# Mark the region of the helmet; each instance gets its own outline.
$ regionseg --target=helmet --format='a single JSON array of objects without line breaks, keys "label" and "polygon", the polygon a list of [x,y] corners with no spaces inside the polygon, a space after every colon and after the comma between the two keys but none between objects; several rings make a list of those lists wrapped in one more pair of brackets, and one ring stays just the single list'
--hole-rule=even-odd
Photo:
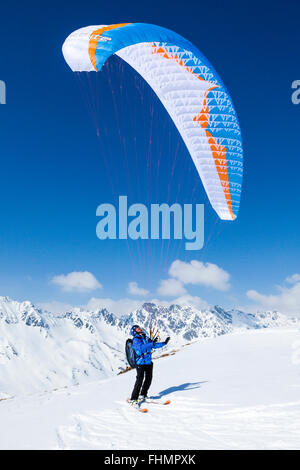
[{"label": "helmet", "polygon": [[136,329],[141,327],[138,326],[140,325],[133,325],[130,330],[130,334],[133,336],[137,335],[136,334]]}]

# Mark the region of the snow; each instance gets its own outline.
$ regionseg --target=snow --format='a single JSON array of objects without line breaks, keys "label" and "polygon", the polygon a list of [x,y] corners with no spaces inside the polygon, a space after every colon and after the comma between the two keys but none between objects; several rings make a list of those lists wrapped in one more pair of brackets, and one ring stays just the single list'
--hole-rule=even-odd
[{"label": "snow", "polygon": [[300,449],[300,364],[295,359],[299,342],[299,327],[281,327],[274,329],[261,329],[241,330],[225,335],[204,339],[182,348],[174,355],[154,360],[154,377],[151,394],[171,399],[172,403],[167,406],[148,404],[149,414],[138,413],[125,402],[131,390],[135,377],[134,371],[102,380],[70,386],[53,391],[35,393],[0,401],[0,449],[9,449],[214,449]]}]

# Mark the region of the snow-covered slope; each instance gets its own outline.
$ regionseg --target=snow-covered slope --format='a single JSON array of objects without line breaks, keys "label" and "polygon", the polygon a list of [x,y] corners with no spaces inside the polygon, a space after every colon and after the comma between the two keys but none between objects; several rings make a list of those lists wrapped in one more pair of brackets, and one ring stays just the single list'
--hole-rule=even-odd
[{"label": "snow-covered slope", "polygon": [[54,391],[0,401],[0,449],[181,449],[300,449],[300,334],[298,329],[277,328],[248,330],[206,339],[183,348],[174,355],[158,359],[154,366],[154,378],[151,392],[155,395],[171,399],[170,406],[148,405],[149,414],[140,414],[124,401],[131,391],[135,377],[134,371],[104,380]]},{"label": "snow-covered slope", "polygon": [[[105,309],[94,311],[87,311],[77,308],[60,315],[55,315],[40,309],[29,302],[17,302],[5,297],[0,297],[0,398],[53,389],[105,378],[116,374],[125,368],[124,344],[132,324],[136,322],[147,329],[150,322],[158,328],[162,339],[171,335],[170,349],[177,348],[186,343],[207,337],[213,337],[240,330],[292,325],[297,324],[276,312],[254,315],[236,311],[226,311],[219,306],[206,311],[201,311],[192,307],[182,307],[175,305],[168,307],[159,306],[151,303],[145,304],[127,317],[120,319]],[[162,354],[159,350],[156,355]]]},{"label": "snow-covered slope", "polygon": [[61,316],[54,316],[37,308],[29,302],[19,303],[6,298],[1,298],[0,305],[0,397],[46,390],[73,384],[80,383],[110,376],[114,374],[125,366],[124,354],[120,354],[124,347],[124,331],[118,326],[116,318],[105,310],[98,312],[82,312],[78,308]]}]

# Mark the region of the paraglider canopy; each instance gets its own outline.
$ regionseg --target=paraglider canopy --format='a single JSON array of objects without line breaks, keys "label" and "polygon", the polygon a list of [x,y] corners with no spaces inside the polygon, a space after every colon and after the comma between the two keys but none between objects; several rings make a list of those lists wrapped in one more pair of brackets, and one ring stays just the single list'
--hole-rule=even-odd
[{"label": "paraglider canopy", "polygon": [[111,55],[116,54],[130,65],[142,76],[155,92],[165,107],[182,137],[192,158],[212,206],[222,220],[234,220],[238,214],[240,202],[243,168],[243,154],[241,133],[237,117],[231,98],[220,78],[203,54],[190,42],[178,34],[165,28],[153,25],[140,23],[122,23],[122,24],[91,26],[79,29],[71,34],[66,40],[63,46],[63,54],[67,63],[73,71],[100,71],[103,65]]}]

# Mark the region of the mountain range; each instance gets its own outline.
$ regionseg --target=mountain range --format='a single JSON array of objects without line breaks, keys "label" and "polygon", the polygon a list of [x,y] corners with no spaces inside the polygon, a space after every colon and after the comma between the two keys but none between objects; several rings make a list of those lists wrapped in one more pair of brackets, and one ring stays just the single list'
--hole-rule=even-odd
[{"label": "mountain range", "polygon": [[118,317],[106,309],[91,311],[80,308],[74,308],[65,313],[55,314],[42,309],[27,301],[19,302],[6,297],[0,297],[0,399],[12,396],[35,393],[103,379],[114,375],[124,370],[127,366],[124,350],[125,342],[129,335],[130,326],[137,323],[148,331],[150,326],[159,332],[162,342],[166,336],[172,337],[168,347],[155,352],[154,356],[158,356],[175,348],[179,348],[188,343],[248,329],[253,329],[300,326],[299,320],[288,317],[278,312],[261,312],[256,314],[246,313],[239,310],[226,310],[218,306],[203,310],[188,306],[171,305],[168,307],[152,303],[145,303],[139,308],[125,317]]}]

